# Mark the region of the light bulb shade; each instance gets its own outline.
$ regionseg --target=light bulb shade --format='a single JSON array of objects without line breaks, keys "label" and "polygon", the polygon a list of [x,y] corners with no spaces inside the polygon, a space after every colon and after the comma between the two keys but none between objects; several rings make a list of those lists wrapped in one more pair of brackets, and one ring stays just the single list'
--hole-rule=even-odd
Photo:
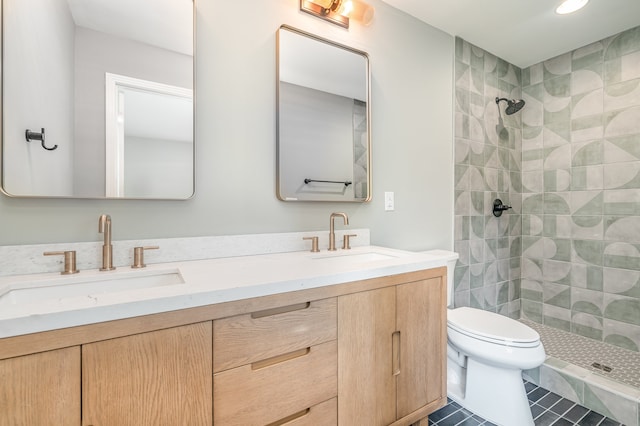
[{"label": "light bulb shade", "polygon": [[341,9],[342,9],[341,14],[350,18],[356,20],[360,22],[364,25],[370,24],[373,18],[375,10],[373,7],[362,1],[356,0],[344,0]]},{"label": "light bulb shade", "polygon": [[374,15],[374,8],[361,0],[300,0],[300,10],[341,26],[345,28],[349,28],[349,22],[351,18],[358,21],[367,26],[372,20]]},{"label": "light bulb shade", "polygon": [[567,14],[572,13],[582,8],[587,4],[589,0],[565,0],[556,8],[556,13],[561,14]]}]

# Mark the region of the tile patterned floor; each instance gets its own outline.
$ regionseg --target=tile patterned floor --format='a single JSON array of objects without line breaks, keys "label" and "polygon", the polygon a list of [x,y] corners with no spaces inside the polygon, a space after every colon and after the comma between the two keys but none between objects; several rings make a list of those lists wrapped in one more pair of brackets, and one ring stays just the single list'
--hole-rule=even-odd
[{"label": "tile patterned floor", "polygon": [[[547,355],[557,358],[613,380],[635,387],[640,389],[640,353],[601,342],[578,335],[536,323],[522,318],[520,321],[531,327],[539,333],[544,344]],[[602,368],[595,368],[592,363],[598,363]],[[605,371],[604,366],[612,368],[609,372]]]},{"label": "tile patterned floor", "polygon": [[[534,421],[536,426],[569,426],[573,425],[588,426],[625,426],[595,412],[576,404],[569,400],[529,382],[525,382],[525,387]],[[465,409],[455,402],[450,400],[447,405],[429,416],[429,425],[438,426],[496,426],[492,423],[487,421]],[[521,426],[519,425],[504,425],[508,426]]]}]

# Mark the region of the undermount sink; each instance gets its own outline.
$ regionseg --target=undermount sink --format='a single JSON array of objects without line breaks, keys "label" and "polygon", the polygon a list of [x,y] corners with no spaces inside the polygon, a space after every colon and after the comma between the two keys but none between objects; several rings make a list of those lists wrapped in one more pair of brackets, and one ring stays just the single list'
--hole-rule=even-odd
[{"label": "undermount sink", "polygon": [[333,263],[336,262],[349,262],[356,263],[378,261],[392,259],[397,258],[398,256],[377,252],[368,252],[364,253],[355,253],[328,255],[316,257],[312,258],[316,261],[329,262]]},{"label": "undermount sink", "polygon": [[0,288],[0,307],[5,307],[53,301],[82,296],[93,298],[100,295],[133,290],[152,288],[184,283],[183,277],[177,269],[158,271],[137,271],[98,273],[83,276],[82,273],[72,276],[13,283]]}]

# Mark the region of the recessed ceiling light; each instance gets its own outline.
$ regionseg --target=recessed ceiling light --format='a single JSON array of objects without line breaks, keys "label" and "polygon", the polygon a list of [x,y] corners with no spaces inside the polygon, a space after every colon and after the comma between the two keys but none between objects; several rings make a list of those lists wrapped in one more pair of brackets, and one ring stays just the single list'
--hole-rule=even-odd
[{"label": "recessed ceiling light", "polygon": [[583,7],[587,4],[589,0],[566,0],[558,6],[555,13],[562,14],[567,14],[575,12]]}]

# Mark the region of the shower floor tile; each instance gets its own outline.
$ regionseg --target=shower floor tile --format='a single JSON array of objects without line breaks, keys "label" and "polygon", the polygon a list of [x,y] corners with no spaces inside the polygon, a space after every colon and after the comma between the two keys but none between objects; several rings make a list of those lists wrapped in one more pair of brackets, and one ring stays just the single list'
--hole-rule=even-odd
[{"label": "shower floor tile", "polygon": [[[538,332],[544,345],[547,355],[578,366],[602,376],[640,389],[640,352],[636,352],[598,341],[530,321],[525,319],[519,320]],[[594,367],[594,363],[599,364],[600,368]],[[604,367],[612,369],[608,373]]]},{"label": "shower floor tile", "polygon": [[[577,404],[571,401],[529,382],[524,382],[535,426],[573,426],[577,425],[588,426],[623,426],[623,425]],[[429,416],[429,425],[434,426],[495,426],[494,424],[478,416],[463,408],[457,403],[449,399],[447,405]],[[543,405],[539,405],[540,401],[545,401]],[[505,425],[509,426],[519,426],[517,425]]]}]

